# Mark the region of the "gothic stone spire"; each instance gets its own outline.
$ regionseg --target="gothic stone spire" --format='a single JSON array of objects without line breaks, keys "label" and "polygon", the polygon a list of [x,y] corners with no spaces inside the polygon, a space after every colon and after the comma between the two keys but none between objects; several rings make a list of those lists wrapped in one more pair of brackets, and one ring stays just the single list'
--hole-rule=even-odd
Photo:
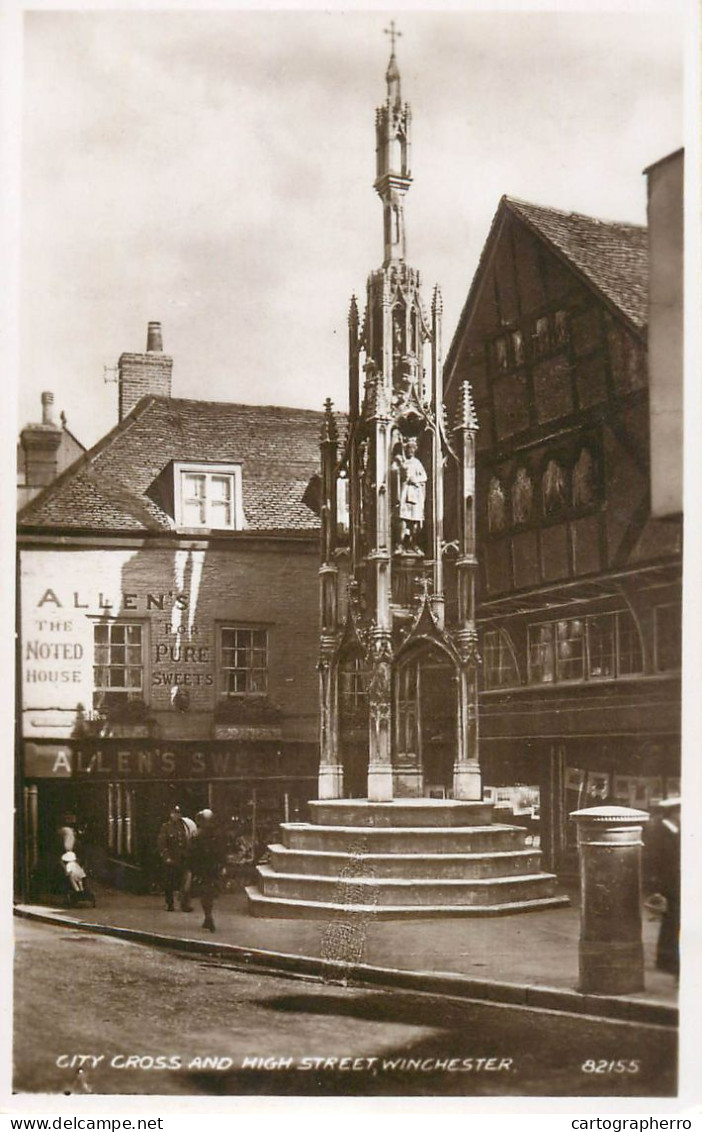
[{"label": "gothic stone spire", "polygon": [[390,29],[386,29],[392,40],[391,54],[386,74],[387,94],[385,104],[376,110],[376,180],[374,186],[383,203],[384,225],[384,265],[404,260],[406,252],[403,206],[403,199],[411,184],[410,159],[410,137],[411,115],[409,104],[402,104],[400,73],[394,49],[397,33],[393,20]]}]

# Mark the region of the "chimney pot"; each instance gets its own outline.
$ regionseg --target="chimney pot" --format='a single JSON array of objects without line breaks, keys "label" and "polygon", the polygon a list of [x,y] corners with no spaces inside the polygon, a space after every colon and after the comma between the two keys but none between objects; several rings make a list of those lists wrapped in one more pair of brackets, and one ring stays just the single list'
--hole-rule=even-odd
[{"label": "chimney pot", "polygon": [[171,392],[173,358],[163,353],[161,322],[148,322],[147,347],[144,353],[123,353],[118,360],[118,412],[120,423],[144,396],[171,398]]},{"label": "chimney pot", "polygon": [[147,353],[163,352],[162,330],[160,321],[152,321],[148,323],[147,340]]},{"label": "chimney pot", "polygon": [[50,425],[54,423],[53,418],[53,409],[54,395],[49,390],[41,393],[42,415],[42,423],[45,425]]}]

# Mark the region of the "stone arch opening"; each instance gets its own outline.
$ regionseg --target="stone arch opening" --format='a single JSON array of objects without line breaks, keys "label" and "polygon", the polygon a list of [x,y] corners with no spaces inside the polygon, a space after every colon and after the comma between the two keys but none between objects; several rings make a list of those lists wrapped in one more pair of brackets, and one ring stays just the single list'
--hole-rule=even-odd
[{"label": "stone arch opening", "polygon": [[458,677],[455,663],[444,650],[428,641],[412,649],[399,662],[396,670],[395,701],[395,759],[397,772],[421,777],[422,793],[442,792],[449,797],[453,786],[453,772],[457,749]]}]

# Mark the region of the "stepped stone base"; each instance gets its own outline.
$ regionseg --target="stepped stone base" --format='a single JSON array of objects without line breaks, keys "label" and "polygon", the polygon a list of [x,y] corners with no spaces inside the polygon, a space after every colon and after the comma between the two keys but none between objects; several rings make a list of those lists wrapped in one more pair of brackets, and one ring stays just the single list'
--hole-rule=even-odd
[{"label": "stepped stone base", "polygon": [[280,843],[270,846],[270,864],[258,866],[258,885],[246,889],[250,913],[257,916],[332,919],[342,916],[402,919],[508,914],[567,905],[569,899],[557,892],[555,875],[540,871],[540,852],[525,845],[526,832],[522,827],[492,823],[492,804],[420,798],[378,803],[343,799],[310,802],[312,822],[282,824]]}]

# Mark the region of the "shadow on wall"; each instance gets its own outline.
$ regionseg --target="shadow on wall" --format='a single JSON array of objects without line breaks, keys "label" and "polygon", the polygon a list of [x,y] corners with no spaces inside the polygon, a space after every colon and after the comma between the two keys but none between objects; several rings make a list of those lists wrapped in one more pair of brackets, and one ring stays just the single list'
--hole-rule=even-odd
[{"label": "shadow on wall", "polygon": [[[187,763],[198,744],[220,739],[219,752],[228,742],[227,771],[218,775],[215,805],[228,815],[240,813],[252,824],[250,774],[275,781],[299,775],[306,758],[313,776],[317,768],[312,756],[317,716],[317,645],[317,593],[316,558],[303,549],[297,558],[289,553],[221,548],[205,550],[141,549],[122,565],[118,603],[94,619],[94,694],[92,702],[76,704],[72,730],[81,758],[75,784],[76,797],[89,825],[92,854],[103,880],[130,888],[154,885],[159,871],[155,845],[161,823],[176,802],[187,817],[212,804],[207,772],[191,773]],[[308,753],[298,758],[270,735],[282,734],[287,721],[299,732],[307,724],[311,735]],[[135,768],[137,752],[142,762],[135,774],[116,769],[117,753],[134,752],[125,762]],[[225,626],[244,627],[242,639],[228,638],[226,653],[218,636]],[[254,733],[241,741],[233,730],[252,728],[269,733],[265,741]],[[92,759],[104,759],[100,778],[85,772]],[[258,837],[264,836],[264,822],[259,812]],[[290,795],[290,812],[298,800]]]}]

